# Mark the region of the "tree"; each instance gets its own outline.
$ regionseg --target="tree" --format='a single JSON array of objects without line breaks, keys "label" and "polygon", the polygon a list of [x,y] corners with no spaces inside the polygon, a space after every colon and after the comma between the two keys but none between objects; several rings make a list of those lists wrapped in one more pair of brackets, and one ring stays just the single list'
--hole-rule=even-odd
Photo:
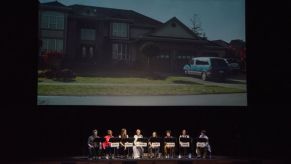
[{"label": "tree", "polygon": [[193,16],[190,20],[191,24],[191,29],[195,35],[199,37],[206,38],[205,31],[204,33],[201,25],[201,22],[197,14],[193,14]]}]

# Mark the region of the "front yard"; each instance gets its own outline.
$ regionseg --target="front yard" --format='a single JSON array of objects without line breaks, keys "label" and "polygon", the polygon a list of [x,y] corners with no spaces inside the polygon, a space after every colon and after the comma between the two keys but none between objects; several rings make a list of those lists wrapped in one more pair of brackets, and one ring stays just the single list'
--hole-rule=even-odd
[{"label": "front yard", "polygon": [[189,78],[181,76],[170,76],[162,78],[156,79],[151,78],[147,77],[87,77],[77,76],[75,81],[69,82],[60,82],[45,78],[38,78],[38,95],[49,95],[54,96],[58,95],[67,96],[84,96],[107,95],[184,95],[207,94],[232,93],[242,93],[247,91],[242,89],[227,87],[212,85],[206,85],[189,80]]}]

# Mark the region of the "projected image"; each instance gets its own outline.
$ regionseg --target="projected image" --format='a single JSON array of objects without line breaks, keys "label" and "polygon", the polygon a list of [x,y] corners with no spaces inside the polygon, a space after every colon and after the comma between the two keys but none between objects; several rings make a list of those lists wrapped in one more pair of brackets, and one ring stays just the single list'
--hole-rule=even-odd
[{"label": "projected image", "polygon": [[239,0],[137,0],[60,0],[56,1],[46,0],[39,0],[39,28],[38,83],[37,95],[38,105],[73,105],[106,106],[247,106],[245,19],[245,0]]}]

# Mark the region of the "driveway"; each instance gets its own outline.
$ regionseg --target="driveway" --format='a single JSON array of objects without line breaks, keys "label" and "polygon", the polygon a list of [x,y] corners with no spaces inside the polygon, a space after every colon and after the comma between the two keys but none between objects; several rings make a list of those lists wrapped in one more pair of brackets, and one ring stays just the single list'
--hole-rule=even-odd
[{"label": "driveway", "polygon": [[167,96],[38,96],[38,105],[87,105],[122,106],[198,106],[247,106],[247,93],[234,93],[232,94],[218,94],[196,95],[189,95]]}]

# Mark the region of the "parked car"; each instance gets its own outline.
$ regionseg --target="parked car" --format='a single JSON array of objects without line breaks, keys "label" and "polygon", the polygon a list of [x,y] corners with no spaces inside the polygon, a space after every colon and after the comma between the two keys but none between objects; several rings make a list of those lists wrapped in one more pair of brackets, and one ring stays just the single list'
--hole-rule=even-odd
[{"label": "parked car", "polygon": [[240,67],[239,60],[234,58],[225,58],[225,60],[229,66],[232,73],[238,73],[239,72],[241,68]]},{"label": "parked car", "polygon": [[190,64],[186,64],[183,68],[186,75],[193,75],[200,76],[202,80],[213,79],[225,79],[228,75],[230,71],[230,69],[227,63],[224,59],[225,58],[213,57],[194,57],[196,58],[192,58]]}]

